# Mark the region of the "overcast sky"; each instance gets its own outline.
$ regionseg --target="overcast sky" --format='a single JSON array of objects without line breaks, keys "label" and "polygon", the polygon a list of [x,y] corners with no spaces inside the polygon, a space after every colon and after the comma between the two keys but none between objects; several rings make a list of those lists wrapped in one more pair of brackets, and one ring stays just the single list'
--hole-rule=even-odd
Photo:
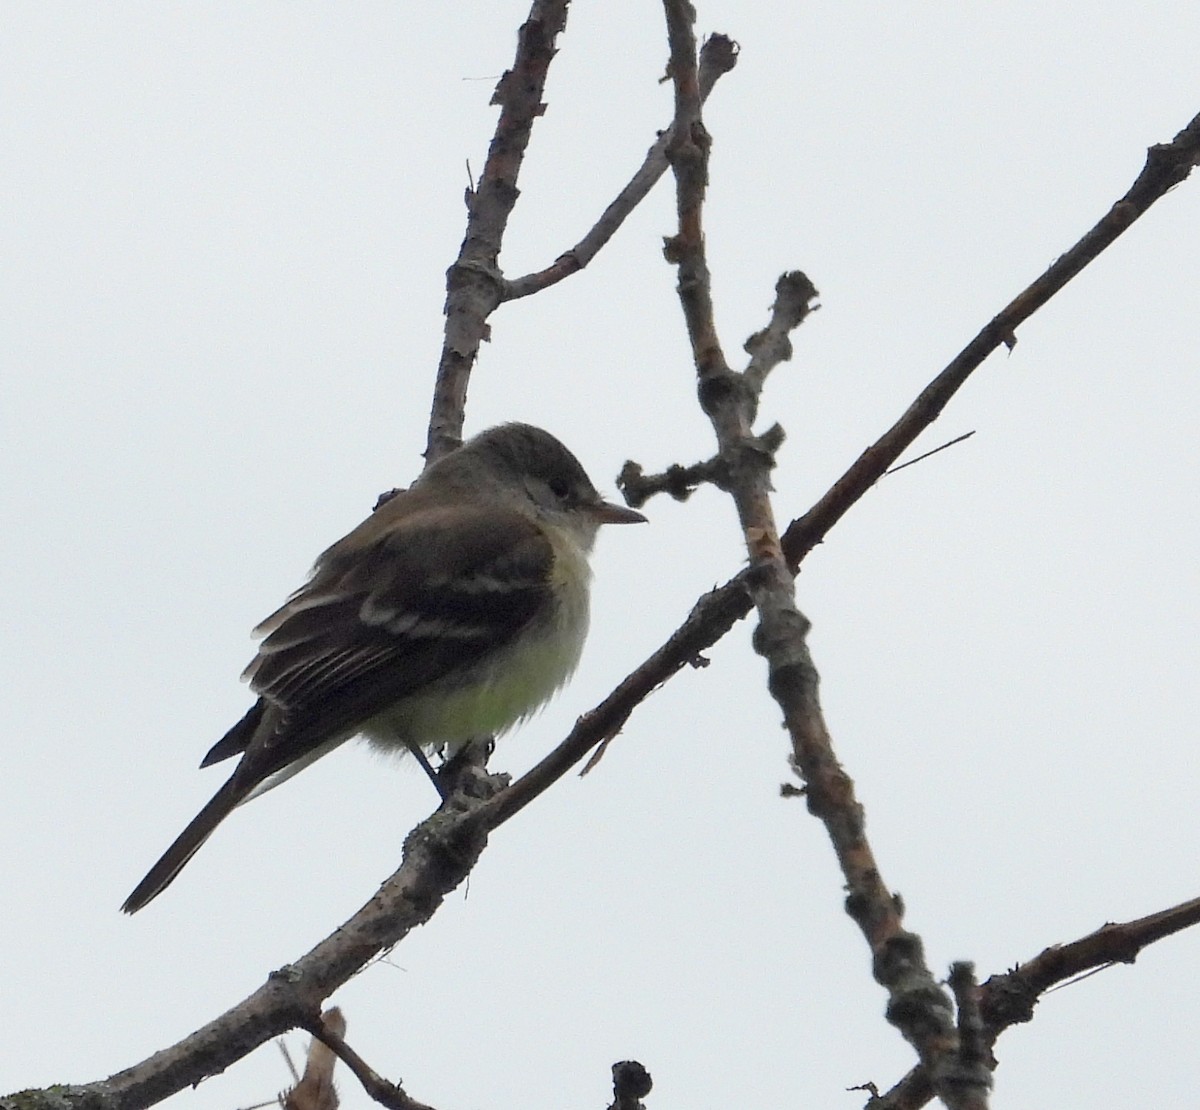
[{"label": "overcast sky", "polygon": [[[436,801],[420,773],[349,746],[230,818],[160,901],[130,920],[116,910],[137,879],[223,780],[197,762],[249,703],[237,676],[253,650],[248,631],[302,581],[314,556],[418,471],[441,332],[444,273],[461,241],[468,170],[481,167],[497,112],[487,101],[510,59],[525,3],[5,3],[0,6],[0,426],[3,436],[5,772],[0,781],[1,1090],[102,1078],[173,1042],[239,1000],[356,910],[398,863],[404,834]],[[973,429],[973,439],[880,483],[807,561],[799,582],[835,745],[858,785],[886,882],[902,893],[935,971],[966,957],[986,976],[1091,930],[1199,895],[1196,426],[1200,395],[1200,180],[1178,188],[987,362],[921,443],[922,450]],[[779,799],[788,750],[744,621],[699,670],[681,674],[642,706],[594,774],[565,780],[497,834],[470,881],[425,928],[338,993],[353,1044],[373,1066],[439,1109],[606,1106],[613,1060],[637,1057],[655,1076],[650,1108],[860,1106],[854,1083],[891,1084],[913,1061],[883,1009],[823,831],[798,802]],[[700,1],[698,29],[730,33],[743,51],[705,113],[714,138],[707,229],[719,326],[730,357],[765,319],[778,273],[804,268],[823,302],[764,394],[762,420],[788,429],[776,480],[780,518],[799,516],[993,314],[1101,216],[1138,173],[1148,144],[1168,140],[1200,110],[1200,8],[1176,3],[807,5]],[[711,454],[662,236],[673,232],[672,190],[664,183],[583,275],[497,313],[471,385],[468,431],[516,418],[544,425],[573,447],[607,492],[626,457],[654,468]],[[560,45],[501,263],[510,277],[545,265],[579,238],[628,177],[671,113],[661,9],[653,3],[579,1]],[[1000,1040],[997,1106],[1194,1106],[1200,934],[1185,934],[1042,1001],[1034,1021]],[[493,767],[524,771],[679,624],[697,594],[737,572],[742,558],[732,507],[711,489],[684,505],[653,501],[650,525],[600,537],[591,641],[571,690],[500,746]],[[269,1099],[289,1081],[278,1051],[267,1046],[170,1106],[230,1110]],[[369,1104],[345,1075],[344,1106]]]}]

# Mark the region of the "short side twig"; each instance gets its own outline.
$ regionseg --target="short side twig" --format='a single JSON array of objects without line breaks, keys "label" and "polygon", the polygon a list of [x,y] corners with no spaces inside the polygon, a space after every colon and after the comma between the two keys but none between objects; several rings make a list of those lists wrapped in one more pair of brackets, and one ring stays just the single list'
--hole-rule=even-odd
[{"label": "short side twig", "polygon": [[[669,129],[662,133],[647,153],[642,165],[603,213],[597,222],[575,246],[564,252],[549,266],[542,270],[505,282],[501,300],[514,300],[540,291],[585,268],[616,232],[636,207],[649,193],[668,168],[666,149],[671,137]],[[725,35],[715,34],[704,43],[700,53],[699,82],[701,100],[706,100],[717,80],[736,66],[738,45]]]},{"label": "short side twig", "polygon": [[[292,1088],[282,1096],[283,1110],[336,1110],[339,1102],[333,1077],[337,1054],[318,1037],[314,1036],[310,1045],[303,1075],[297,1078]],[[318,1022],[330,1033],[344,1038],[347,1023],[338,1007],[331,1007],[319,1016]],[[291,1062],[285,1051],[285,1056],[291,1068]]]},{"label": "short side twig", "polygon": [[408,1096],[399,1085],[392,1083],[381,1076],[364,1061],[358,1053],[347,1044],[344,1038],[345,1026],[329,1022],[324,1014],[305,1025],[313,1037],[344,1063],[359,1081],[369,1097],[389,1110],[432,1110],[432,1108]]}]

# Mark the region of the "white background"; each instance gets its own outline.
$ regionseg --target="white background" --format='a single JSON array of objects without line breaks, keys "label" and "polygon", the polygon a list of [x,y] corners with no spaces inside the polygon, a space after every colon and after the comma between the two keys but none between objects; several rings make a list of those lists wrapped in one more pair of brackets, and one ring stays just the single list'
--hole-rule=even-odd
[{"label": "white background", "polygon": [[[442,323],[443,275],[461,240],[468,161],[477,173],[497,114],[487,100],[511,57],[523,3],[8,3],[0,36],[0,419],[3,436],[3,775],[0,779],[0,1090],[101,1078],[188,1034],[335,928],[397,864],[404,833],[436,800],[420,774],[349,747],[231,818],[160,901],[130,920],[116,906],[224,775],[195,766],[249,702],[236,677],[253,649],[247,631],[301,581],[313,557],[418,470]],[[806,562],[799,584],[836,745],[861,792],[886,882],[902,893],[936,970],[970,957],[986,976],[1095,928],[1197,895],[1196,427],[1200,297],[1200,181],[1180,186],[985,364],[920,446],[976,429],[969,442],[883,481]],[[354,1046],[377,1068],[441,1109],[606,1106],[612,1061],[635,1056],[655,1075],[652,1110],[729,1105],[859,1107],[855,1083],[891,1084],[913,1061],[883,1010],[821,826],[779,796],[787,747],[744,621],[701,671],[681,674],[640,709],[595,774],[566,781],[498,833],[468,885],[421,931],[338,993]],[[806,269],[824,303],[768,386],[761,418],[789,431],[777,476],[779,516],[798,516],[993,314],[1093,223],[1135,178],[1149,143],[1169,140],[1200,108],[1200,9],[1177,3],[807,5],[703,2],[699,27],[739,39],[742,60],[714,93],[706,119],[715,139],[707,228],[719,322],[730,357],[765,319],[779,271]],[[469,432],[510,417],[541,423],[570,443],[605,490],[627,456],[654,468],[711,453],[661,236],[673,230],[671,189],[665,181],[587,272],[496,315],[471,386]],[[577,2],[555,63],[502,262],[510,277],[546,265],[590,226],[671,115],[661,10],[654,4]],[[1051,997],[999,1043],[998,1105],[1193,1107],[1199,936],[1185,934]],[[651,525],[603,535],[596,560],[594,635],[571,691],[500,747],[495,768],[526,769],[678,624],[696,595],[740,568],[733,510],[711,489],[684,505],[654,501]],[[228,1110],[268,1099],[288,1082],[280,1054],[268,1046],[170,1105]],[[350,1077],[341,1078],[345,1106],[368,1104]]]}]

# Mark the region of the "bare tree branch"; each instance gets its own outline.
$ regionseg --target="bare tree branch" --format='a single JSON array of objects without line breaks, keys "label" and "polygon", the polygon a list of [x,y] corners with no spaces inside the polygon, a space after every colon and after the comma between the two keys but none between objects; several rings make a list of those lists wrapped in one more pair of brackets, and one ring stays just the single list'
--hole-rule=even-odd
[{"label": "bare tree branch", "polygon": [[[791,522],[781,539],[784,553],[793,571],[824,540],[832,528],[936,417],[987,355],[1028,316],[1082,269],[1082,264],[1063,267],[1056,263],[989,323],[922,392],[893,426],[870,447],[805,514]],[[744,571],[700,598],[674,634],[636,669],[593,711],[584,715],[559,747],[493,804],[513,812],[584,757],[593,746],[614,738],[640,700],[710,648],[752,609],[748,586],[749,572]],[[1110,225],[1112,214],[1136,198],[1139,215],[1178,181],[1182,181],[1200,156],[1200,119],[1198,115],[1170,144],[1151,146],[1145,168],[1126,194],[1100,223],[1062,257],[1092,259],[1129,224],[1120,225],[1105,241],[1099,242],[1096,229]],[[1020,318],[1014,314],[1014,306],[1022,306]],[[647,497],[656,491],[640,490]],[[540,788],[529,778],[535,774]]]},{"label": "bare tree branch", "polygon": [[793,743],[792,763],[805,782],[810,811],[824,822],[849,891],[845,905],[871,947],[875,978],[889,991],[888,1018],[910,1042],[928,1068],[940,1097],[954,1110],[986,1110],[991,1073],[980,1058],[962,1053],[951,1002],[925,965],[921,938],[903,927],[901,906],[884,882],[866,834],[863,809],[855,796],[853,783],[836,758],[818,698],[818,675],[807,645],[809,621],[796,607],[793,575],[783,554],[770,497],[773,457],[762,450],[752,431],[760,394],[769,370],[792,355],[789,333],[807,317],[817,290],[802,273],[780,278],[770,324],[746,343],[752,362],[740,375],[728,367],[715,328],[701,215],[710,142],[700,118],[700,103],[695,91],[695,44],[691,28],[694,12],[687,0],[664,0],[671,53],[670,70],[676,86],[676,118],[668,154],[676,178],[679,231],[668,243],[667,258],[678,266],[678,290],[696,365],[700,403],[713,424],[722,458],[728,460],[728,489],[736,506],[750,561],[747,584],[759,618],[753,646],[769,663],[769,690],[779,705]]},{"label": "bare tree branch", "polygon": [[518,45],[513,67],[502,76],[491,101],[502,109],[477,188],[467,193],[468,223],[459,254],[447,273],[445,338],[436,376],[425,457],[428,464],[461,444],[468,381],[480,344],[487,335],[487,319],[503,298],[498,259],[508,220],[519,194],[517,180],[535,119],[545,111],[542,100],[548,68],[555,54],[557,37],[564,30],[569,0],[534,0],[529,17],[518,32]]},{"label": "bare tree branch", "polygon": [[[282,1098],[283,1110],[336,1110],[339,1102],[333,1077],[337,1056],[321,1039],[314,1035],[309,1048],[304,1073]],[[320,1015],[320,1022],[327,1033],[341,1038],[345,1035],[346,1023],[341,1011],[335,1006]]]},{"label": "bare tree branch", "polygon": [[[982,1040],[988,1052],[998,1038],[1010,1026],[1031,1021],[1039,998],[1055,985],[1064,983],[1086,972],[1119,963],[1131,963],[1146,946],[1200,923],[1200,897],[1132,921],[1107,925],[1067,945],[1054,945],[1009,972],[992,977],[978,989],[978,1006],[982,1022]],[[867,1110],[917,1110],[935,1097],[927,1070],[920,1064],[883,1095],[869,1101]]]},{"label": "bare tree branch", "polygon": [[[321,1016],[307,1026],[314,1038],[327,1052],[342,1060],[359,1081],[366,1092],[374,1101],[391,1110],[432,1110],[432,1108],[409,1097],[400,1086],[385,1079],[373,1069],[344,1040],[345,1021],[331,1022],[327,1013]],[[338,1014],[340,1020],[340,1012],[335,1009],[329,1012]],[[294,1110],[290,1105],[285,1110]],[[305,1079],[309,1075],[306,1068]]]},{"label": "bare tree branch", "polygon": [[923,430],[935,421],[950,399],[982,361],[1002,343],[1011,348],[1016,342],[1016,329],[1110,245],[1171,188],[1185,180],[1200,159],[1200,113],[1169,143],[1150,146],[1144,167],[1123,197],[1072,247],[996,315],[925,389],[894,425],[867,450],[805,515],[790,525],[783,539],[793,567],[898,458]]},{"label": "bare tree branch", "polygon": [[[261,988],[187,1038],[102,1082],[53,1089],[53,1099],[42,1104],[23,1094],[25,1110],[39,1105],[117,1110],[141,1110],[226,1068],[266,1041],[293,1028],[305,1028],[334,1048],[339,1043],[320,1021],[321,1003],[378,955],[394,947],[408,932],[429,920],[445,898],[468,874],[487,842],[479,822],[470,819],[480,799],[506,782],[505,776],[463,775],[437,812],[413,829],[405,841],[402,865],[363,908],[300,959],[273,972]],[[16,1103],[0,1098],[0,1108],[15,1108]],[[409,1100],[404,1110],[418,1110],[420,1105]]]},{"label": "bare tree branch", "polygon": [[[629,182],[609,205],[596,223],[576,245],[563,253],[549,267],[505,283],[502,300],[514,300],[540,291],[585,268],[616,232],[626,219],[651,190],[668,168],[666,149],[673,132],[668,128],[649,149],[642,165]],[[738,45],[725,35],[715,34],[704,43],[700,53],[699,80],[701,101],[705,101],[719,77],[733,69],[737,62]]]}]

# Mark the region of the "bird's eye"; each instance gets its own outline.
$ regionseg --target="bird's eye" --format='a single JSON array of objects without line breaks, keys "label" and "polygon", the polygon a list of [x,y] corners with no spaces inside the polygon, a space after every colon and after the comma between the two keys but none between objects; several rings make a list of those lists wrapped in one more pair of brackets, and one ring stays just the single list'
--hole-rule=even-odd
[{"label": "bird's eye", "polygon": [[565,478],[557,477],[549,480],[548,485],[551,492],[555,497],[561,500],[566,500],[571,491],[570,483]]}]

